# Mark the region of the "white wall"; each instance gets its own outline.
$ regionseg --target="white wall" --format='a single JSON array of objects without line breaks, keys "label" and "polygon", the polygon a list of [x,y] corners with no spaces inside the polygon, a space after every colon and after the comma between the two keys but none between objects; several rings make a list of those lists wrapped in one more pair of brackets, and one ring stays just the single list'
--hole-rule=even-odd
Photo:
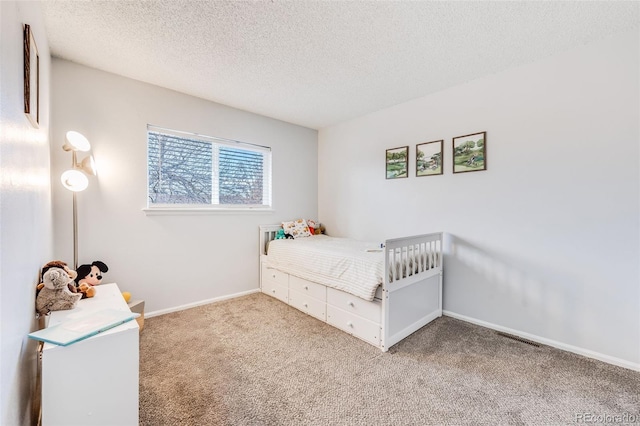
[{"label": "white wall", "polygon": [[[448,242],[445,269],[444,308],[453,314],[489,325],[506,328],[573,350],[633,368],[640,368],[639,209],[639,33],[637,29],[527,66],[516,68],[321,130],[319,134],[319,217],[330,233],[372,240],[445,230]],[[452,137],[486,130],[488,171],[452,175]],[[443,176],[415,177],[415,144],[445,139],[445,172]],[[384,149],[410,145],[410,178],[385,181]]]},{"label": "white wall", "polygon": [[[39,4],[35,2],[0,2],[0,248],[0,424],[10,426],[30,423],[30,398],[35,377],[36,344],[27,339],[27,334],[36,329],[35,312],[35,288],[40,267],[52,258],[52,228],[49,153],[49,106],[50,68],[49,51]],[[23,24],[30,24],[40,56],[40,127],[33,128],[23,111]]]},{"label": "white wall", "polygon": [[[167,310],[212,299],[257,289],[259,285],[258,272],[258,226],[295,218],[317,216],[317,131],[271,119],[54,58],[52,78],[52,169],[56,255],[70,261],[73,256],[72,233],[72,195],[59,184],[59,175],[70,164],[70,156],[61,149],[66,131],[73,129],[81,132],[90,140],[98,168],[98,177],[90,179],[90,187],[78,195],[79,237],[79,263],[90,263],[95,260],[103,260],[110,268],[102,282],[117,282],[122,290],[131,292],[133,297],[146,300],[146,313]],[[148,216],[141,210],[146,207],[147,159],[146,124],[258,144],[272,147],[274,213],[243,213],[183,216]]]}]

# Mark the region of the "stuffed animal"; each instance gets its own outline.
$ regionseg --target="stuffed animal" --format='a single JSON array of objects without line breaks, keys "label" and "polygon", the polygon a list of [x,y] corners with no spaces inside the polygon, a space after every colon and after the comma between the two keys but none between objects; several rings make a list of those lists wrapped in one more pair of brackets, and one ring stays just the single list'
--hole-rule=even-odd
[{"label": "stuffed animal", "polygon": [[[60,260],[55,260],[49,262],[42,267],[40,275],[40,282],[36,289],[36,297],[40,290],[44,287],[43,281],[43,277],[46,272],[51,268],[60,268],[64,270],[69,276],[72,280],[76,278],[77,272],[71,269],[67,265],[67,263]],[[68,286],[70,291],[73,293],[77,292],[75,285],[71,282]]]},{"label": "stuffed animal", "polygon": [[82,295],[82,299],[90,298],[94,297],[96,293],[96,289],[92,286],[84,282],[77,286],[77,291]]},{"label": "stuffed animal", "polygon": [[89,298],[95,296],[96,290],[92,287],[99,285],[103,279],[102,273],[106,273],[108,270],[108,266],[104,263],[100,261],[95,261],[90,264],[86,264],[80,265],[77,269],[77,276],[74,280],[79,291],[83,294],[83,298]]},{"label": "stuffed animal", "polygon": [[274,240],[275,239],[285,239],[285,234],[283,229],[281,227],[276,233]]},{"label": "stuffed animal", "polygon": [[309,230],[312,235],[317,235],[324,234],[325,230],[325,227],[321,224],[314,220],[308,219],[310,220],[306,220]]},{"label": "stuffed animal", "polygon": [[42,282],[43,286],[37,295],[36,300],[36,309],[39,315],[45,315],[52,311],[73,309],[82,296],[81,294],[72,292],[69,288],[69,284],[73,284],[73,280],[68,273],[64,269],[57,267],[48,267],[42,278]]}]

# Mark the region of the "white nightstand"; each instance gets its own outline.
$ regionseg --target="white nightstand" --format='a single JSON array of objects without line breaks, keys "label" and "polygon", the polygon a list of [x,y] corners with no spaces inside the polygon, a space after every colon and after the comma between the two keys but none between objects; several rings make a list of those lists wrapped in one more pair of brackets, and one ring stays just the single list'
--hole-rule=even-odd
[{"label": "white nightstand", "polygon": [[[43,348],[42,359],[42,426],[57,425],[138,425],[139,361],[139,329],[137,321],[130,321],[126,323],[97,335],[64,347],[46,343]],[[48,326],[53,326],[69,319],[104,309],[130,310],[122,296],[117,284],[103,284],[96,287],[96,295],[92,298],[80,300],[76,308],[72,310],[52,312],[48,319]]]}]

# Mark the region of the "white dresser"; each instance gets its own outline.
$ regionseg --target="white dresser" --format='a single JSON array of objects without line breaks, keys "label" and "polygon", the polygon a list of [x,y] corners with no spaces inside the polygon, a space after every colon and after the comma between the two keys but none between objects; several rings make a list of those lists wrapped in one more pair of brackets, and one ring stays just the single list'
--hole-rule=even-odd
[{"label": "white dresser", "polygon": [[[47,343],[43,346],[42,361],[42,426],[101,425],[117,426],[138,425],[139,361],[139,324],[134,320],[65,347]],[[47,326],[52,326],[74,318],[104,309],[130,310],[122,296],[117,284],[103,284],[96,287],[96,295],[92,298],[80,300],[76,308],[72,310],[51,312]]]}]

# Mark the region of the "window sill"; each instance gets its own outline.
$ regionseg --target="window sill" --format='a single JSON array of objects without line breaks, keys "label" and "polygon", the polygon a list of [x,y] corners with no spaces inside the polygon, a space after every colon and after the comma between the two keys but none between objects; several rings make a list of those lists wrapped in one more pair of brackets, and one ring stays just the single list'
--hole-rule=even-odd
[{"label": "window sill", "polygon": [[218,209],[212,208],[186,208],[164,207],[159,207],[155,208],[143,208],[142,211],[148,216],[169,216],[173,215],[177,216],[182,215],[218,215],[231,214],[235,215],[242,214],[271,214],[276,211],[271,208],[222,208]]}]

